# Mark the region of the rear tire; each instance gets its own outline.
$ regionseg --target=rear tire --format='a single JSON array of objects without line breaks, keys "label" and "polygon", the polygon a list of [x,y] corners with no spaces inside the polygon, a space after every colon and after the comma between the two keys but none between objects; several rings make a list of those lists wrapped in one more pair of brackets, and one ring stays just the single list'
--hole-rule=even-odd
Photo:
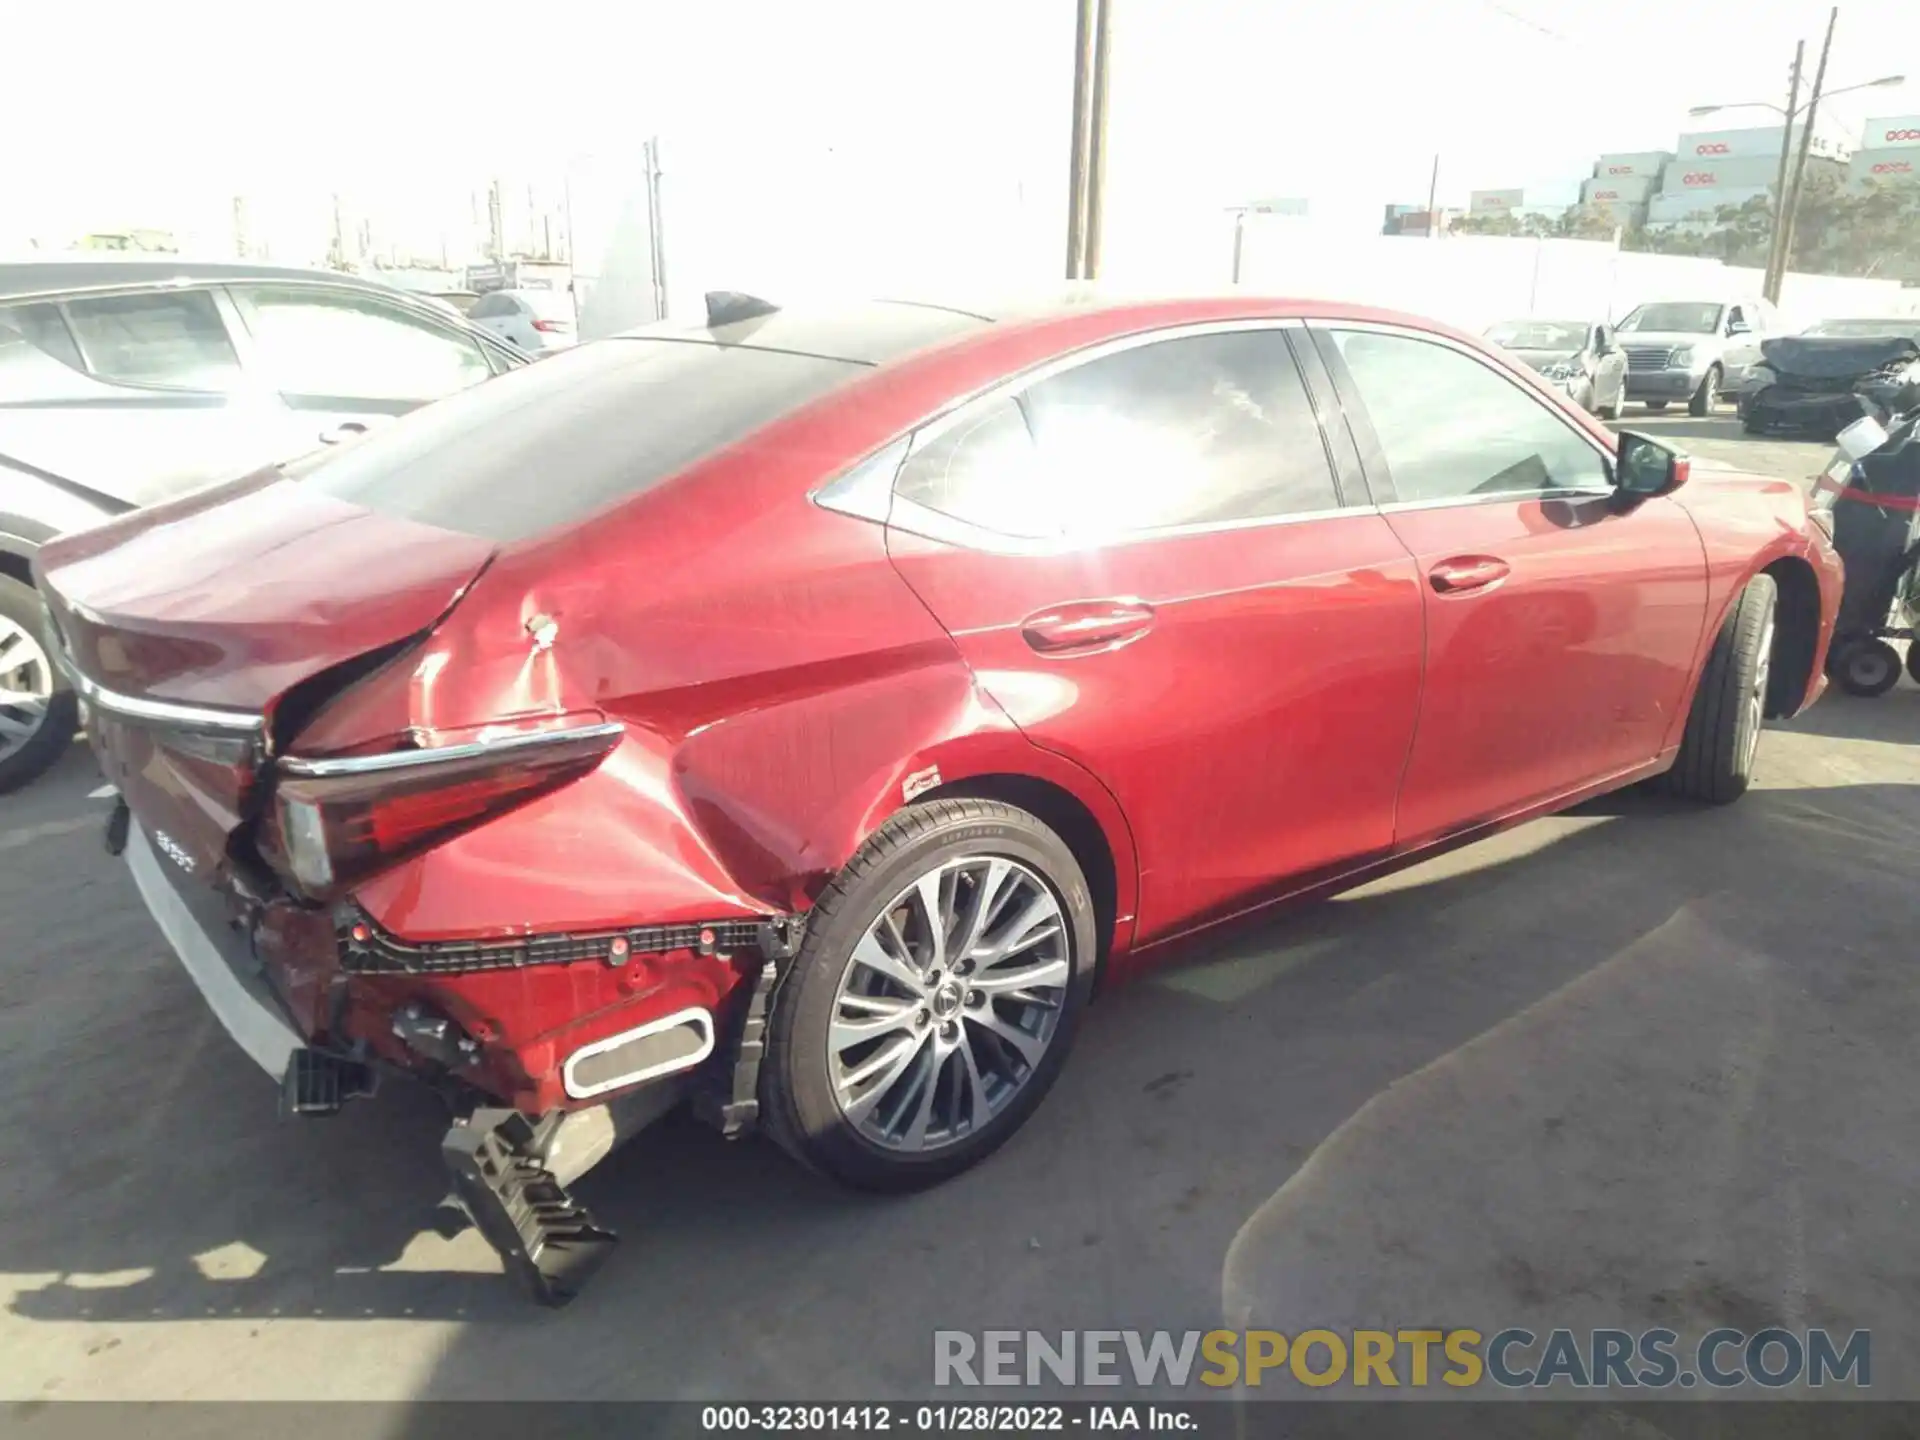
[{"label": "rear tire", "polygon": [[1085,878],[1067,844],[1033,815],[997,800],[964,798],[924,802],[897,813],[855,855],[810,911],[804,942],[775,998],[759,1095],[766,1133],[801,1162],[851,1187],[880,1191],[912,1190],[938,1183],[975,1165],[1008,1139],[1038,1106],[1064,1063],[1093,983],[1097,952],[1095,912]]},{"label": "rear tire", "polygon": [[1678,756],[1666,778],[1668,790],[1682,798],[1723,805],[1737,799],[1750,788],[1768,688],[1775,631],[1776,585],[1771,576],[1759,575],[1748,583],[1709,651],[1689,713]]},{"label": "rear tire", "polygon": [[0,692],[26,697],[12,703],[0,700],[0,794],[21,787],[53,766],[73,741],[78,721],[77,700],[44,644],[46,629],[44,607],[36,591],[0,574]]},{"label": "rear tire", "polygon": [[1908,674],[1916,683],[1920,685],[1920,642],[1910,641],[1906,654],[1905,667]]},{"label": "rear tire", "polygon": [[1862,637],[1845,642],[1829,660],[1829,674],[1843,691],[1862,698],[1875,698],[1888,692],[1897,684],[1902,668],[1901,658],[1893,646],[1880,638]]}]

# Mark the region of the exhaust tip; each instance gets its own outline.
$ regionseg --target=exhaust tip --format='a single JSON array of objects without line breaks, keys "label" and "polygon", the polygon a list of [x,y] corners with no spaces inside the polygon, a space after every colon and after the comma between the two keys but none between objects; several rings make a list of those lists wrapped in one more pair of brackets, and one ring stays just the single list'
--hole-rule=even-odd
[{"label": "exhaust tip", "polygon": [[579,1048],[566,1061],[562,1070],[563,1086],[568,1097],[581,1100],[690,1068],[707,1058],[714,1050],[715,1038],[712,1016],[705,1008],[692,1007]]}]

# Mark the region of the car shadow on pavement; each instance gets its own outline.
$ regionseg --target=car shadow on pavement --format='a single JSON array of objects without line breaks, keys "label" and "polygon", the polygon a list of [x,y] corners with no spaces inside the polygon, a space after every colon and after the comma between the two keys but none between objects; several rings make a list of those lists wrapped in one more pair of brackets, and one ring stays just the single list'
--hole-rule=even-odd
[{"label": "car shadow on pavement", "polygon": [[1902,744],[1920,744],[1920,687],[1904,677],[1896,687],[1880,697],[1867,698],[1850,695],[1832,685],[1820,702],[1794,720],[1782,723],[1779,728],[1796,733],[1836,738]]},{"label": "car shadow on pavement", "polygon": [[[274,1089],[220,1033],[177,966],[151,941],[137,954],[99,952],[84,925],[13,961],[0,980],[0,1052],[15,1118],[0,1137],[0,1271],[16,1277],[12,1313],[30,1321],[129,1324],[189,1319],[466,1321],[415,1392],[429,1398],[831,1398],[926,1393],[934,1328],[1211,1327],[1222,1317],[1222,1265],[1242,1228],[1368,1102],[1610,962],[1690,908],[1783,966],[1826,964],[1812,983],[1870,994],[1876,1025],[1918,1019],[1882,988],[1879,957],[1906,952],[1920,785],[1864,784],[1760,790],[1726,810],[1682,808],[1638,791],[1518,830],[1237,936],[1153,978],[1115,988],[1095,1005],[1053,1096],[997,1158],[933,1192],[882,1199],[839,1192],[759,1141],[731,1144],[677,1116],[636,1141],[580,1184],[581,1197],[626,1240],[584,1296],[563,1313],[537,1311],[508,1287],[477,1235],[441,1239],[425,1222],[442,1193],[437,1106],[402,1089],[329,1121],[277,1121]],[[54,966],[98,965],[105,980],[86,1013],[34,1016]],[[1639,1175],[1622,1155],[1617,1184],[1684,1183]],[[360,1393],[340,1375],[323,1392]]]}]

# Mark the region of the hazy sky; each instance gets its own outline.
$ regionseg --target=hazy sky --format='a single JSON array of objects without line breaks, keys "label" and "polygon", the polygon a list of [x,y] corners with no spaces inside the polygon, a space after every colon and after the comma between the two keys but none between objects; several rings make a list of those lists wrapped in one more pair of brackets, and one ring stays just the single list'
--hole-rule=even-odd
[{"label": "hazy sky", "polygon": [[[927,216],[1008,189],[1051,227],[1063,207],[1073,0],[830,0],[503,4],[352,0],[272,6],[179,0],[101,7],[14,1],[5,20],[13,60],[0,93],[0,135],[7,136],[0,237],[145,224],[192,228],[246,190],[265,208],[320,205],[338,187],[401,218],[455,208],[491,173],[549,172],[578,154],[619,154],[656,129],[712,176],[739,157],[791,156],[742,179],[766,190],[771,215],[807,214],[808,196],[892,188],[906,211]],[[1170,211],[1206,211],[1263,194],[1312,196],[1322,211],[1374,216],[1385,200],[1423,201],[1433,153],[1442,153],[1442,198],[1463,201],[1467,189],[1577,179],[1600,151],[1670,146],[1691,103],[1781,98],[1795,38],[1818,39],[1826,6],[1761,0],[1288,0],[1115,0],[1109,227],[1118,235]],[[1909,0],[1852,0],[1843,8],[1830,83],[1847,84],[1920,60],[1920,6]],[[1843,120],[1920,111],[1920,85],[1836,101]],[[1765,112],[1747,111],[1711,123],[1766,123]]]}]

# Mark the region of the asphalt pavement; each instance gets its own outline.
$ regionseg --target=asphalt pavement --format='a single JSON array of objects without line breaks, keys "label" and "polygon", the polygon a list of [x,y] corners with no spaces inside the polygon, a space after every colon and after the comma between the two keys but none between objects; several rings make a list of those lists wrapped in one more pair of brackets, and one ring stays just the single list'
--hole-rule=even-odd
[{"label": "asphalt pavement", "polygon": [[[0,804],[0,1169],[0,1398],[838,1398],[926,1395],[936,1328],[1478,1327],[1825,1327],[1872,1330],[1874,1394],[1920,1397],[1920,1173],[1920,992],[1910,968],[1920,804],[1920,690],[1905,684],[1877,702],[1835,696],[1764,739],[1760,788],[1727,809],[1691,809],[1632,792],[1515,831],[1264,927],[1098,1001],[1056,1090],[1022,1133],[984,1167],[926,1195],[883,1200],[840,1193],[760,1142],[727,1143],[689,1121],[668,1120],[586,1179],[582,1195],[627,1240],[584,1297],[563,1313],[536,1312],[507,1287],[478,1237],[434,1234],[440,1119],[426,1098],[396,1090],[329,1121],[279,1121],[274,1087],[218,1029],[98,838],[105,808],[86,752]],[[1624,422],[1796,478],[1817,468],[1826,447],[1750,446],[1729,420]]]}]

